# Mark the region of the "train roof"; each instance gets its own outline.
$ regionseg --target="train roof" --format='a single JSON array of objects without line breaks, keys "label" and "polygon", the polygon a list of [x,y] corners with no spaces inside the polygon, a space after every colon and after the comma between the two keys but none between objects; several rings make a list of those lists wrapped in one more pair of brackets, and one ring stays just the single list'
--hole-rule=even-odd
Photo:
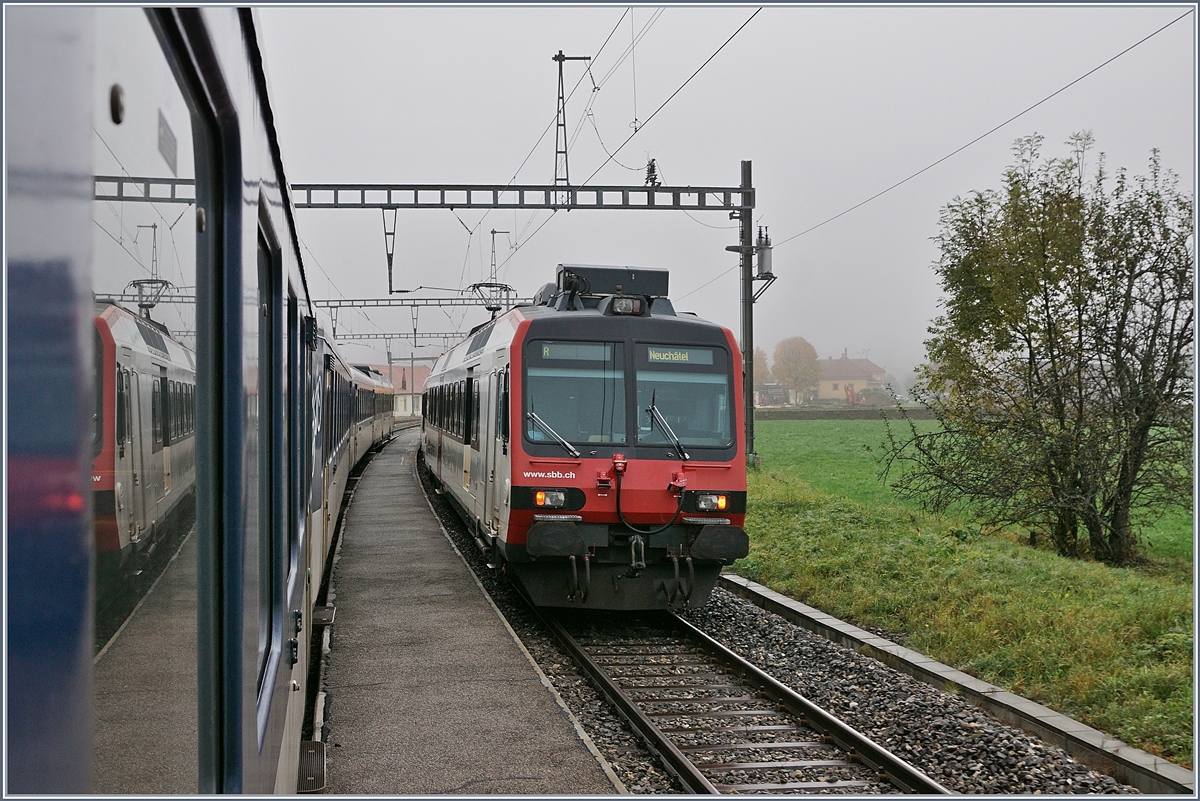
[{"label": "train roof", "polygon": [[137,314],[121,305],[107,301],[100,301],[95,304],[95,316],[104,320],[117,344],[137,351],[146,352],[173,363],[185,364],[191,368],[195,368],[195,352],[175,339],[165,325]]},{"label": "train roof", "polygon": [[431,369],[434,375],[470,361],[491,342],[511,342],[521,320],[531,320],[537,328],[542,321],[563,321],[571,336],[588,334],[599,322],[606,328],[624,324],[641,336],[659,337],[682,341],[725,341],[725,328],[689,312],[678,313],[666,293],[668,285],[667,271],[632,267],[611,267],[584,265],[559,265],[556,283],[546,285],[535,294],[533,305],[518,306],[499,318],[475,327],[466,338],[440,357]]}]

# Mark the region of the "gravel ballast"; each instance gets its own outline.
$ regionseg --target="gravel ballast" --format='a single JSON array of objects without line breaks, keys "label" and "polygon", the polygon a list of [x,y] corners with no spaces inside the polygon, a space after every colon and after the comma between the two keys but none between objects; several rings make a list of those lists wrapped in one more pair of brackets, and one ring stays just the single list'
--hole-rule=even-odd
[{"label": "gravel ballast", "polygon": [[[1010,794],[1137,793],[1134,789],[1075,761],[1059,748],[1002,723],[963,699],[923,683],[845,647],[813,634],[718,587],[706,607],[686,612],[686,618],[709,635],[919,769],[955,794]],[[678,793],[682,790],[643,747],[618,714],[582,676],[506,580],[491,570],[446,498],[434,493],[424,470],[418,471],[432,506],[451,539],[518,636],[630,793]]]}]

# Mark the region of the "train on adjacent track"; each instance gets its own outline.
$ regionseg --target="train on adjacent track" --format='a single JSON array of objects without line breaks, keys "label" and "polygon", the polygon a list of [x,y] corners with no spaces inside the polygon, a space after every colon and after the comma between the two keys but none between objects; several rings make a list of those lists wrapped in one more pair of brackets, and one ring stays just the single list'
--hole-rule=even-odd
[{"label": "train on adjacent track", "polygon": [[[161,544],[173,542],[195,525],[196,413],[196,355],[147,314],[141,316],[113,302],[100,303],[95,321],[92,434],[92,485],[97,617],[123,592],[131,591],[130,583]],[[320,331],[312,361],[324,364],[322,379],[309,384],[313,408],[325,410],[309,433],[321,441],[320,476],[321,508],[330,520],[336,513],[348,469],[391,434],[395,425],[393,388],[389,380],[368,365],[350,365]],[[332,535],[332,525],[323,525],[318,540],[308,542],[313,562],[322,566]]]},{"label": "train on adjacent track", "polygon": [[668,295],[668,272],[661,270],[560,264],[556,280],[538,292],[531,306],[518,307],[480,327],[435,363],[425,389],[421,458],[451,499],[491,562],[511,577],[536,606],[636,610],[702,605],[707,601],[722,566],[748,554],[745,529],[746,479],[740,351],[730,330],[674,309]]},{"label": "train on adjacent track", "polygon": [[[255,11],[250,9],[28,6],[5,8],[7,201],[6,792],[62,795],[95,792],[294,793],[299,785],[314,616],[344,489],[354,464],[389,435],[394,424],[392,387],[376,370],[351,364],[326,335],[311,297],[270,103]],[[114,647],[135,646],[136,666],[118,689],[93,685],[111,654],[94,652],[95,607],[121,592],[155,547],[178,542],[179,583],[164,600],[179,611],[151,645],[131,624]],[[137,287],[139,312],[103,299]],[[185,299],[171,305],[169,284]]]}]

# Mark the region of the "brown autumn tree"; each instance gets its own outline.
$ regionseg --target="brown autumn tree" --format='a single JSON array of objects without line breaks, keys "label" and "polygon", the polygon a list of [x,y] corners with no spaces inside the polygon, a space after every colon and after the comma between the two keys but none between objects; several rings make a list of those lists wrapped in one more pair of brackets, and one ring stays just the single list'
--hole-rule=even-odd
[{"label": "brown autumn tree", "polygon": [[797,336],[782,340],[775,348],[773,362],[773,373],[775,381],[800,395],[819,386],[820,374],[817,351],[805,338]]},{"label": "brown autumn tree", "polygon": [[756,347],[754,355],[753,372],[755,385],[759,385],[769,383],[773,380],[771,371],[768,365],[767,356],[766,352],[760,347]]}]

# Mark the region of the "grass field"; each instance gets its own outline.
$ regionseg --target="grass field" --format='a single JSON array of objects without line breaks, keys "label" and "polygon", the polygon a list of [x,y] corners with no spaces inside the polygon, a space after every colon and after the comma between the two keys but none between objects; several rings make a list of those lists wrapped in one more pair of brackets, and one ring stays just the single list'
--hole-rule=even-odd
[{"label": "grass field", "polygon": [[886,437],[883,421],[761,421],[756,424],[756,445],[764,467],[751,475],[747,527],[751,537],[751,552],[733,570],[843,619],[896,633],[912,648],[970,674],[1040,702],[1146,750],[1192,767],[1193,635],[1192,514],[1183,508],[1144,528],[1147,562],[1137,568],[1115,568],[1060,558],[1050,550],[1028,547],[1022,533],[982,535],[966,516],[932,517],[894,496],[878,476],[878,465],[865,446],[877,446]]}]

